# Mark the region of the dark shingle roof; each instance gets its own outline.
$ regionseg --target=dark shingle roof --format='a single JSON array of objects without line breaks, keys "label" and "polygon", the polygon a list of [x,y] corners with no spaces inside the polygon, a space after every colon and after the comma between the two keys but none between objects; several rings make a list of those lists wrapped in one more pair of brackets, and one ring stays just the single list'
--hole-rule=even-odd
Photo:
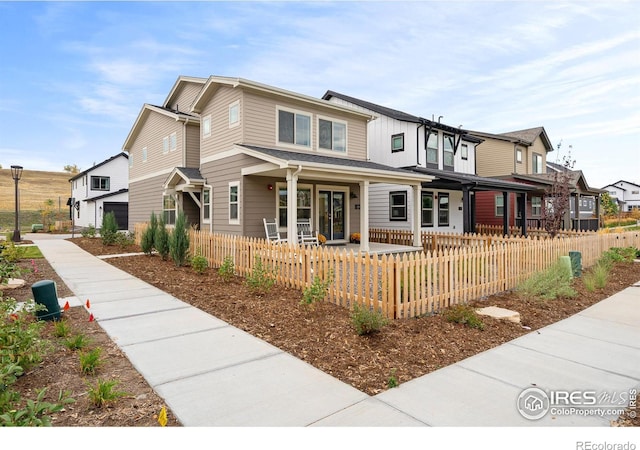
[{"label": "dark shingle roof", "polygon": [[113,192],[90,198],[85,199],[82,201],[87,201],[87,202],[101,199],[117,195],[128,192],[128,188],[123,188],[117,191]]},{"label": "dark shingle roof", "polygon": [[70,182],[83,176],[89,172],[116,159],[117,158],[123,156],[128,159],[130,157],[124,152],[122,152],[109,158],[95,165],[90,168],[83,171],[79,173],[74,175],[73,177],[69,179]]},{"label": "dark shingle roof", "polygon": [[410,170],[420,173],[423,173],[437,178],[427,185],[439,188],[459,189],[463,186],[467,186],[475,190],[502,190],[519,192],[523,192],[536,190],[536,186],[510,181],[487,177],[483,177],[472,174],[446,171],[420,167],[411,167]]},{"label": "dark shingle roof", "polygon": [[204,178],[201,174],[199,169],[198,168],[176,167],[176,169],[180,171],[184,176],[190,180],[204,180]]}]

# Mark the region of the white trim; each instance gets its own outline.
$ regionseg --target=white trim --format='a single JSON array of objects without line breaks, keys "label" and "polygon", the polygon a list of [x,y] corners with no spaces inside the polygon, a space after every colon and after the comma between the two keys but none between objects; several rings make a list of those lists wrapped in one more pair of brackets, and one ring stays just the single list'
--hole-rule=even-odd
[{"label": "white trim", "polygon": [[163,150],[163,154],[168,154],[169,152],[169,137],[168,135],[164,137],[163,138],[162,142]]},{"label": "white trim", "polygon": [[[276,105],[276,115],[275,119],[276,123],[275,136],[275,145],[280,147],[293,149],[296,150],[309,150],[314,148],[313,143],[313,113],[306,111],[278,105]],[[294,114],[294,143],[281,142],[279,139],[279,112],[282,111]],[[295,141],[296,137],[295,126],[297,114],[309,117],[309,145],[296,144]]]},{"label": "white trim", "polygon": [[[229,188],[227,197],[228,203],[228,216],[229,224],[234,225],[240,225],[241,210],[240,212],[241,206],[241,202],[240,181],[233,181],[228,183]],[[237,218],[232,220],[231,216],[231,203],[230,199],[231,193],[231,187],[237,187],[237,198],[236,202],[237,206]]]},{"label": "white trim", "polygon": [[[201,217],[202,223],[209,225],[209,231],[211,231],[212,216],[213,194],[213,187],[205,184],[202,190],[202,198]],[[209,202],[208,204],[209,218],[207,219],[203,216],[206,209],[206,205],[204,196],[205,191],[209,191]]]},{"label": "white trim", "polygon": [[[240,125],[240,100],[237,100],[229,104],[228,113],[228,128],[234,128]],[[234,122],[231,121],[232,117],[231,116],[231,112],[233,107],[237,107],[237,120]]]},{"label": "white trim", "polygon": [[[348,155],[348,122],[344,120],[332,118],[333,117],[318,114],[316,117],[316,126],[318,131],[316,138],[316,147],[319,153],[328,153],[334,155],[339,154],[344,155]],[[320,148],[320,126],[319,121],[321,120],[328,121],[332,123],[332,128],[334,123],[344,124],[345,129],[345,150],[337,150],[333,149],[333,139],[331,143],[332,149],[324,148]],[[333,135],[333,127],[332,129],[332,137]]]},{"label": "white trim", "polygon": [[177,132],[174,132],[169,135],[169,147],[171,153],[177,149]]},{"label": "white trim", "polygon": [[146,146],[142,148],[142,162],[145,163],[147,162],[148,156],[148,150],[147,146]]},{"label": "white trim", "polygon": [[[312,221],[314,217],[314,201],[315,197],[314,188],[314,184],[304,184],[297,184],[297,190],[308,189],[310,192],[311,197],[310,199],[311,205],[310,204],[311,217]],[[279,219],[279,192],[280,188],[287,188],[287,182],[276,182],[275,209],[275,215],[277,222]],[[287,227],[280,224],[278,229],[281,231],[286,231]],[[296,220],[297,218],[297,211],[298,207],[296,198]],[[297,198],[297,191],[296,196]]]},{"label": "white trim", "polygon": [[143,181],[163,175],[165,175],[170,174],[173,170],[173,168],[169,169],[167,169],[160,171],[155,172],[142,176],[135,178],[129,179],[129,184],[137,182]]},{"label": "white trim", "polygon": [[247,175],[258,174],[273,170],[277,170],[281,167],[272,163],[264,163],[256,165],[252,166],[241,168],[241,175],[245,176]]},{"label": "white trim", "polygon": [[[212,126],[211,114],[207,115],[202,118],[202,138],[207,138],[211,136]],[[205,132],[205,128],[204,124],[208,122],[209,124],[209,128],[208,132],[209,133]]]},{"label": "white trim", "polygon": [[[344,214],[344,241],[348,241],[350,236],[350,186],[326,185],[317,184],[315,196],[316,205],[319,205],[319,195],[320,191],[330,191],[334,192],[336,191],[344,193],[344,202],[343,206]],[[319,223],[320,210],[318,210],[315,216],[316,219],[315,228],[320,234]],[[327,238],[327,242],[334,242],[336,240],[330,241],[328,236],[324,236]],[[366,211],[361,210],[361,214],[365,214]]]}]

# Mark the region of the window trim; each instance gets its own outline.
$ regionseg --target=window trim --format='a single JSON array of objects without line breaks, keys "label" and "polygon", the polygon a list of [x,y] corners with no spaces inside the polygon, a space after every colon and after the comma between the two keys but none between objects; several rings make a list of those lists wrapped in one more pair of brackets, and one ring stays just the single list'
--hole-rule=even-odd
[{"label": "window trim", "polygon": [[[348,136],[348,122],[343,120],[331,118],[332,117],[318,115],[316,119],[317,133],[317,149],[324,152],[346,154],[348,149],[347,150]],[[332,134],[331,139],[331,148],[321,147],[320,144],[320,121],[322,120],[327,122],[331,122],[331,130]],[[333,137],[335,132],[334,128],[334,124],[339,124],[344,126],[344,150],[336,150],[334,147],[334,142]]]},{"label": "window trim", "polygon": [[163,154],[168,154],[169,152],[169,137],[168,135],[164,137],[163,138]]},{"label": "window trim", "polygon": [[[93,174],[90,178],[90,190],[93,191],[109,191],[110,189],[110,177],[108,176],[97,175],[93,176]],[[96,189],[94,186],[94,179],[97,180],[106,180],[106,186],[105,188],[99,187],[103,184],[100,181],[98,186]]]},{"label": "window trim", "polygon": [[142,163],[147,162],[148,158],[148,149],[146,146],[142,148]]},{"label": "window trim", "polygon": [[176,150],[177,148],[177,132],[174,132],[169,135],[169,142],[170,152],[172,152]]},{"label": "window trim", "polygon": [[[542,155],[538,153],[532,152],[532,173],[535,174],[540,174],[544,173],[543,171],[543,167],[544,163]],[[538,156],[540,158],[539,171],[536,171],[536,160]]]},{"label": "window trim", "polygon": [[[313,114],[309,112],[276,105],[276,145],[278,146],[299,149],[312,149],[313,143],[312,136],[313,138]],[[281,141],[280,138],[280,111],[290,113],[294,115],[293,143]],[[296,143],[296,116],[299,115],[309,117],[309,134],[308,138],[309,144],[307,145]]]},{"label": "window trim", "polygon": [[[439,134],[436,130],[435,132],[430,132],[427,137],[427,142],[425,142],[426,160],[426,167],[438,169],[439,167],[439,143],[440,141]],[[429,162],[429,150],[435,150],[435,156],[436,158],[435,162]],[[429,147],[429,138],[435,135],[436,147]]]},{"label": "window trim", "polygon": [[[178,203],[175,194],[162,194],[162,203],[163,219],[166,225],[171,227],[175,225],[175,223],[177,216],[177,205]],[[169,209],[165,208],[165,198],[170,197],[173,201],[173,209]],[[168,218],[166,215],[171,212],[173,212],[173,221],[169,220],[170,214]]]},{"label": "window trim", "polygon": [[[240,188],[240,181],[233,181],[228,183],[229,188],[228,193],[228,217],[230,225],[240,225],[240,209],[241,205]],[[231,200],[232,188],[236,187],[236,200],[234,201]],[[235,203],[236,207],[236,216],[237,217],[233,218],[231,208]]]},{"label": "window trim", "polygon": [[[287,209],[287,205],[281,206],[280,203],[280,191],[282,188],[287,189],[287,182],[277,182],[276,185],[276,222],[278,223],[278,227],[280,231],[287,231],[287,224],[280,223],[280,209],[282,208]],[[308,190],[310,193],[310,205],[309,209],[310,213],[310,217],[309,219],[313,224],[314,218],[313,214],[314,208],[314,202],[315,196],[314,189],[314,185],[310,184],[297,184],[297,190]],[[296,216],[299,208],[296,201]],[[297,198],[297,192],[296,195]]]},{"label": "window trim", "polygon": [[517,164],[522,164],[522,149],[518,148],[516,148],[515,153],[515,159]]},{"label": "window trim", "polygon": [[[434,218],[433,216],[435,208],[434,199],[434,192],[430,191],[421,191],[421,227],[434,227]],[[431,197],[431,222],[424,222],[424,211],[429,209],[424,208],[424,197]]]},{"label": "window trim", "polygon": [[[211,215],[212,197],[212,188],[208,187],[204,187],[202,195],[202,219],[203,223],[209,224],[211,222],[211,218],[212,214]],[[207,203],[205,200],[205,196],[208,192],[209,201]],[[208,217],[205,216],[205,213],[208,213]]]},{"label": "window trim", "polygon": [[[504,196],[501,194],[496,194],[494,198],[495,198],[494,203],[494,213],[495,217],[504,217]],[[498,208],[502,208],[502,212],[500,213]]]},{"label": "window trim", "polygon": [[[405,148],[405,143],[404,132],[400,133],[398,133],[391,135],[391,153],[403,152]],[[397,138],[401,138],[402,143],[401,147],[397,148],[394,148],[394,140]]]},{"label": "window trim", "polygon": [[[408,198],[407,191],[389,191],[389,221],[408,221]],[[404,197],[404,205],[394,205],[392,199],[395,196],[400,196]],[[393,217],[393,208],[403,208],[404,212],[403,216],[399,217]]]},{"label": "window trim", "polygon": [[[542,197],[538,196],[531,196],[531,213],[532,217],[540,217],[542,213]],[[536,206],[534,206],[534,199],[537,199],[540,203]],[[535,209],[538,209],[538,213],[536,215]]]},{"label": "window trim", "polygon": [[[453,171],[455,167],[455,136],[447,133],[443,133],[443,170]],[[450,165],[446,164],[446,160],[445,156],[447,153],[451,153],[451,158],[452,164]],[[446,150],[445,144],[450,137],[452,146],[450,151]]]},{"label": "window trim", "polygon": [[[207,138],[211,136],[211,127],[212,121],[211,114],[208,115],[203,117],[202,120],[202,126],[203,124],[202,131],[202,136],[203,138]],[[208,131],[206,126],[205,125],[206,123],[208,123]]]},{"label": "window trim", "polygon": [[[229,104],[228,113],[228,128],[233,128],[239,126],[240,122],[240,100],[237,100]],[[237,115],[236,120],[232,122],[232,112],[235,108],[237,111]]]},{"label": "window trim", "polygon": [[[450,221],[451,208],[450,197],[449,193],[438,192],[438,227],[446,227],[450,226],[451,219]],[[445,224],[441,219],[440,213],[444,210],[447,212],[447,219]],[[441,201],[443,198],[447,198],[447,208],[442,208]]]}]

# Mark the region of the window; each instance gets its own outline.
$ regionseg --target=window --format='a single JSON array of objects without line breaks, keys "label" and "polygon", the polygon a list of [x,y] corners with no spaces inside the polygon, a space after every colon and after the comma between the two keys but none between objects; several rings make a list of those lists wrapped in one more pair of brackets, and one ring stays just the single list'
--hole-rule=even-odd
[{"label": "window", "polygon": [[439,193],[438,204],[439,205],[438,212],[438,226],[449,226],[449,193]]},{"label": "window", "polygon": [[319,119],[318,124],[319,140],[318,144],[319,148],[341,152],[346,152],[346,123],[322,119]]},{"label": "window", "polygon": [[281,143],[285,143],[309,147],[311,142],[311,117],[308,115],[282,110],[278,110],[278,141]]},{"label": "window", "polygon": [[176,217],[176,203],[174,195],[163,195],[163,217],[165,224],[170,225],[175,225]]},{"label": "window", "polygon": [[170,151],[172,151],[176,150],[177,146],[177,137],[176,132],[175,132],[170,135]]},{"label": "window", "polygon": [[239,123],[239,101],[237,101],[229,105],[229,126],[230,128],[238,125]]},{"label": "window", "polygon": [[142,161],[145,162],[147,161],[147,147],[144,147],[142,150]]},{"label": "window", "polygon": [[163,154],[165,154],[169,152],[169,137],[167,136],[166,135],[163,139]]},{"label": "window", "polygon": [[496,217],[500,217],[504,216],[504,198],[502,194],[500,194],[495,196],[495,215]]},{"label": "window", "polygon": [[632,196],[633,195],[637,195],[640,194],[640,191],[634,190],[636,191],[631,191]]},{"label": "window", "polygon": [[516,163],[522,164],[522,150],[520,149],[516,149],[516,156],[515,154],[516,159]]},{"label": "window", "polygon": [[211,213],[211,189],[207,188],[206,187],[203,191],[202,203],[203,219],[205,221],[210,221]]},{"label": "window", "polygon": [[443,166],[444,170],[453,170],[454,164],[454,137],[450,135],[443,135]]},{"label": "window", "polygon": [[229,182],[229,224],[239,224],[239,182]]},{"label": "window", "polygon": [[[311,219],[311,209],[312,207],[311,202],[312,196],[311,191],[312,193],[311,187],[304,187],[298,186],[297,195],[296,197],[297,219]],[[280,227],[286,227],[288,218],[287,211],[287,187],[285,183],[278,186],[278,223]]]},{"label": "window", "polygon": [[202,132],[203,138],[210,137],[211,135],[211,115],[206,115],[202,120]]},{"label": "window", "polygon": [[531,198],[532,216],[540,217],[541,213],[542,203],[542,198],[537,196],[532,196]]},{"label": "window", "polygon": [[428,138],[427,147],[427,164],[435,167],[436,169],[438,166],[438,134],[431,133]]},{"label": "window", "polygon": [[422,213],[421,226],[433,226],[433,192],[422,192]]},{"label": "window", "polygon": [[128,158],[129,162],[129,168],[132,168],[133,166],[133,154],[130,154]]},{"label": "window", "polygon": [[543,173],[542,162],[542,156],[538,154],[534,153],[533,156],[532,161],[533,159],[532,170],[535,175],[536,174]]},{"label": "window", "polygon": [[391,149],[392,153],[397,152],[404,151],[404,133],[399,133],[401,134],[395,134],[391,136]]},{"label": "window", "polygon": [[401,192],[390,192],[390,214],[389,219],[392,221],[407,221],[407,191]]},{"label": "window", "polygon": [[91,179],[91,190],[109,191],[110,187],[110,177],[98,176],[92,176]]},{"label": "window", "polygon": [[464,160],[468,160],[468,145],[466,144],[462,144],[461,147],[461,158]]}]

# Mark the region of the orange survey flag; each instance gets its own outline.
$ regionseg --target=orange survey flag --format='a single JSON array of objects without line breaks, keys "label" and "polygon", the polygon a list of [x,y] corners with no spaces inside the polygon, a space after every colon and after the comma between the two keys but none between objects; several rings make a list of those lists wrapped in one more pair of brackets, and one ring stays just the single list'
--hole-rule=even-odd
[{"label": "orange survey flag", "polygon": [[90,309],[90,302],[88,298],[86,301],[86,308],[89,309]]},{"label": "orange survey flag", "polygon": [[89,322],[95,321],[94,320],[94,315],[91,313],[89,317]]},{"label": "orange survey flag", "polygon": [[67,311],[70,307],[69,302],[67,301],[64,306],[63,309],[65,311]]}]

